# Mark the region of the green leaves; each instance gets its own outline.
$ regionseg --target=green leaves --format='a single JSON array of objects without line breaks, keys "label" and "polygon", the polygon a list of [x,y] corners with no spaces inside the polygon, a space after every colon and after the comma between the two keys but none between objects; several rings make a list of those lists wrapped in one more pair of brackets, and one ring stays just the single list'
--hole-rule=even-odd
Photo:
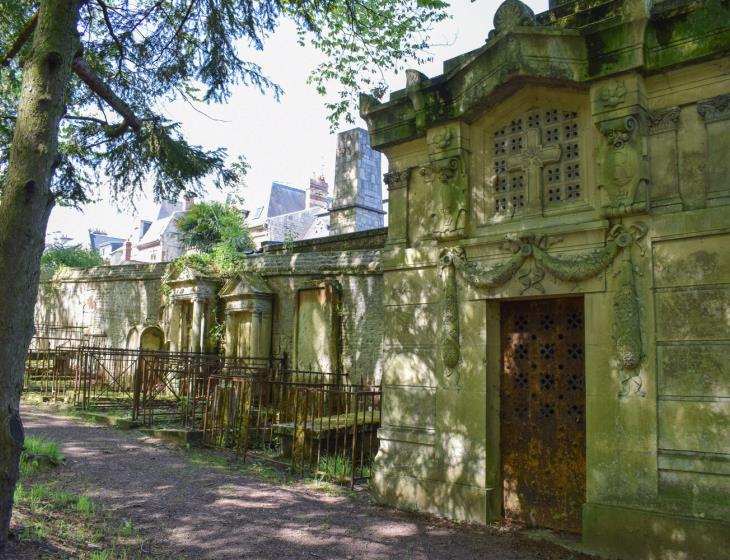
[{"label": "green leaves", "polygon": [[[74,77],[69,85],[66,116],[59,136],[61,156],[52,190],[62,204],[83,204],[96,183],[109,184],[113,197],[127,200],[149,183],[157,198],[174,198],[184,190],[200,191],[210,176],[215,186],[229,186],[240,179],[242,169],[230,164],[225,148],[207,150],[181,137],[179,125],[156,114],[162,102],[180,97],[192,102],[224,102],[230,99],[232,86],[242,84],[278,98],[282,92],[259,65],[241,57],[241,45],[263,50],[266,38],[275,32],[281,18],[289,18],[296,23],[300,44],[310,43],[324,53],[328,59],[313,70],[309,81],[326,100],[333,130],[342,121],[353,122],[358,92],[364,90],[381,99],[385,94],[384,70],[402,69],[408,61],[423,62],[429,26],[445,18],[446,1],[438,0],[88,0],[79,11],[80,52],[101,83],[127,105],[142,128],[134,132],[101,93]],[[0,71],[0,178],[4,171],[13,132],[23,61],[29,50],[30,41]],[[12,45],[42,1],[30,0],[0,0],[0,56]]]},{"label": "green leaves", "polygon": [[334,90],[326,102],[332,131],[343,121],[354,123],[353,115],[357,112],[356,95],[362,91],[382,100],[387,90],[384,75],[386,69],[403,70],[409,62],[419,64],[431,59],[425,54],[428,46],[428,33],[432,25],[446,18],[448,3],[440,0],[363,0],[323,3],[324,9],[314,11],[305,15],[300,12],[303,2],[294,2],[288,13],[298,22],[302,39],[310,31],[310,42],[326,55],[327,59],[312,71],[309,80],[323,96]]},{"label": "green leaves", "polygon": [[97,266],[104,264],[102,257],[95,251],[83,248],[79,246],[75,247],[64,247],[60,245],[56,245],[46,249],[41,258],[41,266],[42,270],[52,272],[61,267],[74,267],[83,268]]},{"label": "green leaves", "polygon": [[237,263],[243,256],[244,251],[253,247],[248,230],[244,224],[240,210],[231,205],[215,202],[195,204],[185,215],[178,219],[176,223],[181,238],[187,247],[196,249],[205,255],[210,255],[211,265],[217,272],[225,274],[234,270]]}]

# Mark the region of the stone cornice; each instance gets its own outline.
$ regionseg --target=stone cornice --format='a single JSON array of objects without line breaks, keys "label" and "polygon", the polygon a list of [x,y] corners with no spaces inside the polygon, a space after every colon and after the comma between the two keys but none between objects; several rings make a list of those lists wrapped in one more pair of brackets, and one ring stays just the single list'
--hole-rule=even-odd
[{"label": "stone cornice", "polygon": [[[461,119],[470,122],[527,81],[561,83],[573,87],[586,87],[594,80],[633,71],[657,71],[730,52],[730,9],[714,1],[674,3],[672,9],[647,9],[643,2],[606,2],[591,10],[581,10],[580,16],[560,15],[562,8],[534,16],[518,0],[507,0],[500,8],[502,15],[484,46],[444,63],[444,74],[431,78],[415,71],[408,72],[407,88],[392,93],[388,102],[381,103],[369,96],[361,96],[361,114],[368,124],[372,147],[381,149],[423,136],[429,128],[444,121]],[[717,12],[710,23],[706,21],[709,12]]]},{"label": "stone cornice", "polygon": [[240,270],[245,273],[256,273],[262,276],[297,275],[348,274],[379,274],[381,262],[379,250],[349,250],[328,252],[260,255],[247,259]]}]

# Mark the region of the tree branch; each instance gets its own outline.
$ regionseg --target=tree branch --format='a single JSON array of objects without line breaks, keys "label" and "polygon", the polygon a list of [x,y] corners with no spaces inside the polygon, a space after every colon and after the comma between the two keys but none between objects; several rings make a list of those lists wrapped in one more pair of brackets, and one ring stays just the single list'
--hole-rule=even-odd
[{"label": "tree branch", "polygon": [[95,93],[107,103],[118,113],[122,116],[129,127],[136,132],[140,132],[142,125],[140,119],[137,117],[131,107],[116,94],[96,73],[86,60],[82,56],[77,56],[72,63],[72,69],[81,80]]},{"label": "tree branch", "polygon": [[6,67],[17,54],[32,34],[36,26],[38,18],[38,13],[36,12],[27,22],[16,39],[10,47],[0,58],[0,68]]},{"label": "tree branch", "polygon": [[109,32],[119,51],[119,57],[117,61],[118,65],[118,75],[121,76],[122,72],[122,64],[125,57],[125,50],[121,42],[115,32],[108,12],[108,8],[106,4],[103,0],[96,0],[102,11],[104,21]]},{"label": "tree branch", "polygon": [[93,117],[84,116],[76,115],[64,115],[63,119],[68,120],[76,120],[92,122],[99,124],[103,126],[108,126],[109,124],[107,121]]}]

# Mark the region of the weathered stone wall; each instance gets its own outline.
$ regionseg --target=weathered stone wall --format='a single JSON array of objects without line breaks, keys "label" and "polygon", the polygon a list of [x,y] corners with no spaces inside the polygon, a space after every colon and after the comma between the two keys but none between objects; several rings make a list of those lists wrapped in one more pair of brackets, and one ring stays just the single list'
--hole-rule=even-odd
[{"label": "weathered stone wall", "polygon": [[340,295],[336,307],[339,317],[339,328],[333,327],[332,336],[336,337],[340,353],[339,359],[341,371],[349,376],[350,382],[376,385],[380,383],[382,372],[380,356],[382,348],[382,275],[380,271],[380,251],[351,249],[339,251],[323,251],[307,253],[280,252],[255,256],[248,259],[244,270],[264,277],[275,296],[272,345],[274,355],[282,357],[285,353],[291,365],[297,363],[295,345],[298,291],[316,286],[328,281],[336,281]]},{"label": "weathered stone wall", "polygon": [[159,324],[162,314],[160,286],[166,263],[139,265],[105,266],[88,269],[62,269],[52,278],[45,279],[40,285],[35,314],[36,323],[87,327],[90,334],[105,335],[105,344],[116,347],[126,347],[128,334],[135,326]]},{"label": "weathered stone wall", "polygon": [[[573,475],[586,478],[581,522],[584,542],[593,550],[622,558],[730,558],[725,542],[730,525],[730,418],[729,325],[730,137],[730,10],[722,2],[605,3],[553,2],[551,12],[535,16],[525,4],[510,0],[499,8],[486,46],[444,64],[444,75],[433,79],[409,70],[406,87],[382,104],[364,95],[360,108],[369,126],[372,145],[389,157],[389,235],[383,255],[384,303],[383,428],[373,487],[382,501],[483,523],[503,517],[503,452],[501,396],[505,358],[501,333],[503,303],[515,300],[582,296],[585,316],[585,407],[577,421],[586,421],[585,472],[577,464]],[[530,387],[534,399],[544,398],[539,387]],[[540,429],[526,422],[527,438]]]},{"label": "weathered stone wall", "polygon": [[[274,356],[288,355],[290,366],[296,364],[295,340],[298,291],[326,282],[336,282],[338,293],[336,305],[337,320],[326,326],[337,350],[335,367],[349,376],[350,382],[377,385],[381,380],[382,312],[382,274],[380,270],[380,249],[385,239],[384,230],[376,230],[371,236],[363,233],[300,242],[288,251],[281,247],[268,253],[249,257],[242,269],[265,279],[274,295],[274,313],[272,329],[272,351]],[[36,322],[58,325],[87,327],[89,334],[104,335],[105,344],[115,347],[126,347],[129,331],[140,325],[158,325],[169,338],[170,310],[164,308],[160,286],[166,263],[149,265],[106,266],[90,269],[64,269],[53,278],[41,283],[36,311]],[[222,323],[222,310],[218,316]]]}]

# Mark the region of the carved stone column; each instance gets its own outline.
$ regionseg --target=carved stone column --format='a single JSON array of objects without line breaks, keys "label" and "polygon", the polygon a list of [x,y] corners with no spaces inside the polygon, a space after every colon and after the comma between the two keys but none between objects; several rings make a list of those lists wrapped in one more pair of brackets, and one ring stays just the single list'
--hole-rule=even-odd
[{"label": "carved stone column", "polygon": [[180,324],[181,318],[180,307],[173,298],[171,301],[170,321],[168,333],[169,345],[169,352],[178,352],[180,347]]},{"label": "carved stone column", "polygon": [[226,313],[225,320],[225,356],[230,357],[235,356],[236,351],[237,331],[237,325],[232,314]]},{"label": "carved stone column", "polygon": [[203,319],[204,315],[204,302],[200,297],[193,298],[193,306],[191,331],[191,352],[200,353],[202,347],[201,342],[201,338],[203,331],[204,323]]}]

